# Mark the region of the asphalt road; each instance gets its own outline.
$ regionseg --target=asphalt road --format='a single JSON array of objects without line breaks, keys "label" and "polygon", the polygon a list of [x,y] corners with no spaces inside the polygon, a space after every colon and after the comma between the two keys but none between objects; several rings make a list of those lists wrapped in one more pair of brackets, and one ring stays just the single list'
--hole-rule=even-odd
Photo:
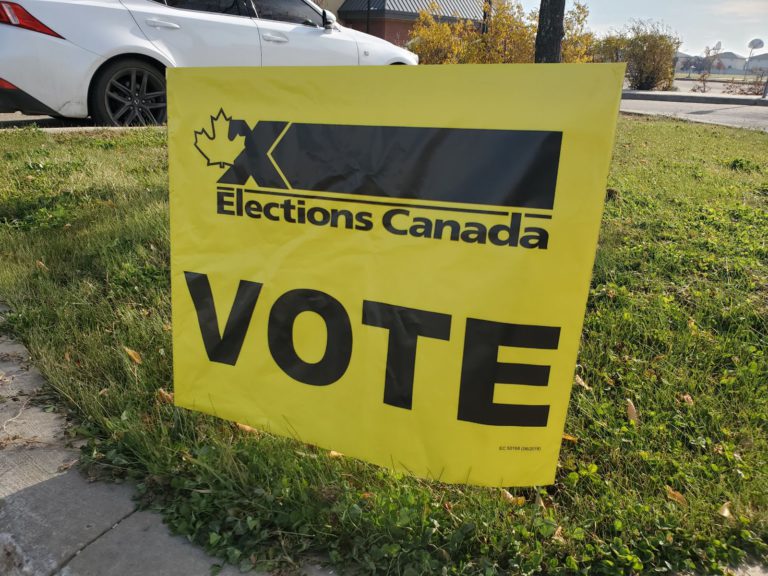
[{"label": "asphalt road", "polygon": [[[638,100],[623,100],[620,108],[624,112],[643,114],[669,116],[691,121],[762,130],[768,132],[768,106],[741,105],[727,104],[708,104],[652,101]],[[44,116],[31,117],[18,114],[0,114],[0,129],[28,125],[35,123],[42,128],[60,131],[78,129],[85,127],[92,127],[92,123],[88,120],[77,121],[56,119]]]}]

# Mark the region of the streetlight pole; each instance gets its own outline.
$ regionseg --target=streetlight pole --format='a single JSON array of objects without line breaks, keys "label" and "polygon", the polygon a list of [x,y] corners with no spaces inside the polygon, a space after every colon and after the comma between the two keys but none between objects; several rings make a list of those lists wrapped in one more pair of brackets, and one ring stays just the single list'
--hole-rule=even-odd
[{"label": "streetlight pole", "polygon": [[371,4],[371,0],[367,0],[366,22],[366,33],[370,34],[370,22]]}]

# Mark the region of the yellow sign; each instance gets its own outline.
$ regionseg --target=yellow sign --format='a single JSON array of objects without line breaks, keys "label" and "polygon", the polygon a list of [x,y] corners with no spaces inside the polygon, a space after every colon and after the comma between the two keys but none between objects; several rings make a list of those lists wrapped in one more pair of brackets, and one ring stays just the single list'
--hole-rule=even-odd
[{"label": "yellow sign", "polygon": [[471,65],[430,67],[168,69],[175,399],[182,406],[261,428],[378,464],[446,482],[500,486],[549,484],[554,480],[598,235],[623,77],[623,65]]}]

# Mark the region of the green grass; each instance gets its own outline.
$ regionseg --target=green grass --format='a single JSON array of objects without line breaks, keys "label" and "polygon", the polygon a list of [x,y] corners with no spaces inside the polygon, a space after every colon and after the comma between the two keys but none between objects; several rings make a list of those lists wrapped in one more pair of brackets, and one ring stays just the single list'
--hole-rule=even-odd
[{"label": "green grass", "polygon": [[[82,460],[91,474],[137,478],[143,504],[162,511],[169,525],[221,558],[246,568],[256,564],[290,568],[307,555],[329,553],[331,560],[364,572],[404,574],[627,574],[691,569],[716,572],[749,554],[766,560],[768,525],[768,133],[629,117],[620,122],[599,251],[589,300],[578,369],[588,387],[575,386],[566,431],[579,439],[564,445],[555,486],[513,491],[525,503],[510,503],[498,490],[438,484],[411,478],[284,439],[243,431],[229,422],[175,408],[160,399],[158,388],[171,390],[168,217],[165,134],[155,130],[79,135],[48,135],[34,129],[0,132],[0,297],[16,310],[5,327],[22,339],[78,424],[72,430],[89,438]],[[639,424],[627,421],[627,398],[638,408]],[[123,346],[139,351],[143,363],[134,365]],[[718,513],[729,502],[730,518]]]}]

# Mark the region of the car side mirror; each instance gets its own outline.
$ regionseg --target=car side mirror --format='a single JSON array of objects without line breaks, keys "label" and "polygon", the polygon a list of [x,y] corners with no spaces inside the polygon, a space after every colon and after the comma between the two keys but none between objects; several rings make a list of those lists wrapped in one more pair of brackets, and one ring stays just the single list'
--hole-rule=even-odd
[{"label": "car side mirror", "polygon": [[326,30],[330,30],[334,29],[337,19],[335,15],[331,12],[324,9],[322,12],[322,18],[323,26]]}]

